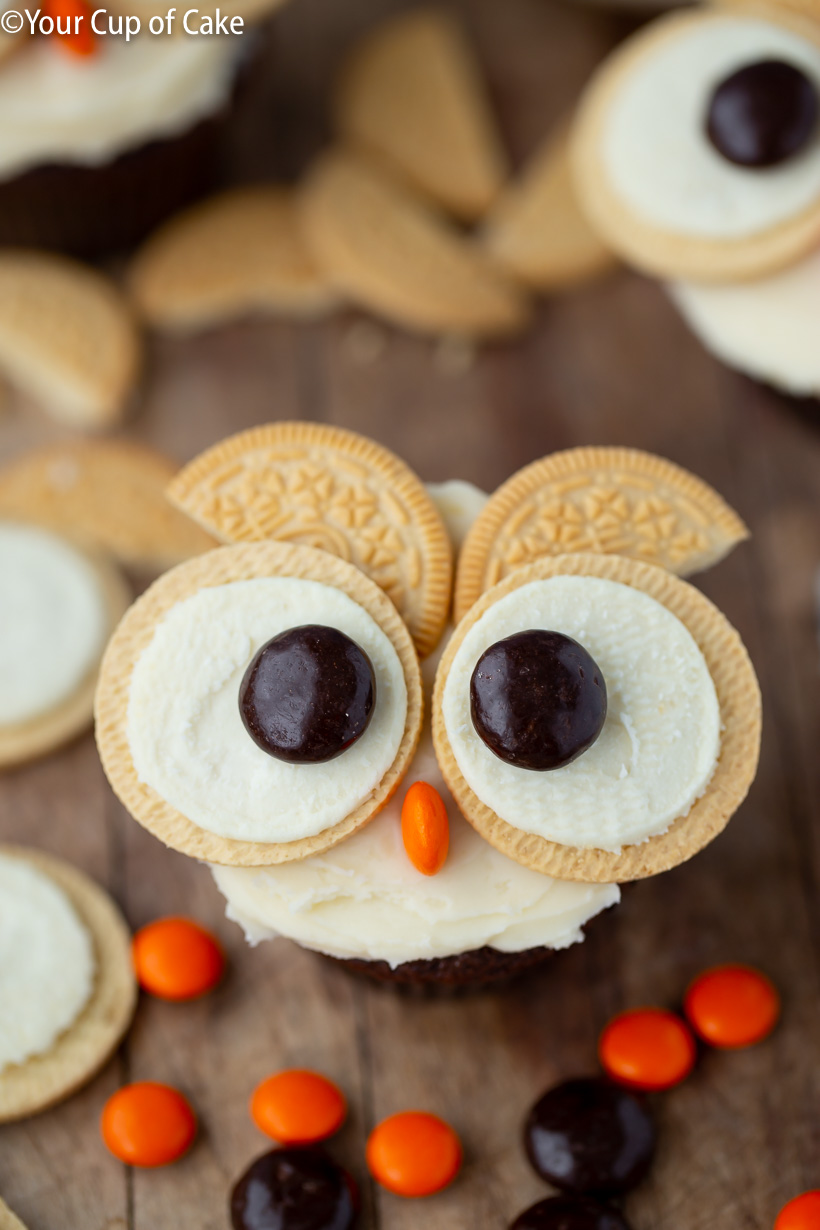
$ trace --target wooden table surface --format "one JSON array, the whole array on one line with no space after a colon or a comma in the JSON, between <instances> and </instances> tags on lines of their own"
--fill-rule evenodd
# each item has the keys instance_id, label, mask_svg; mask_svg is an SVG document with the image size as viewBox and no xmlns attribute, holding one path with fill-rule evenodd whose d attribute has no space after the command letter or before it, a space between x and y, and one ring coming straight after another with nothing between
<instances>
[{"instance_id":1,"label":"wooden table surface","mask_svg":"<svg viewBox=\"0 0 820 1230\"><path fill-rule=\"evenodd\" d=\"M546 1192L524 1162L519 1131L528 1106L543 1089L566 1076L594 1071L597 1032L614 1011L644 1003L676 1004L690 976L711 963L743 959L767 969L784 993L783 1023L771 1040L747 1052L707 1055L685 1086L657 1101L661 1148L650 1178L626 1205L635 1230L768 1230L782 1202L820 1181L820 699L813 585L820 558L820 436L805 415L714 363L688 334L657 285L626 273L544 305L527 337L465 363L463 354L380 327L362 348L363 318L351 312L310 328L262 320L190 340L154 342L140 409L126 432L185 459L225 434L269 419L299 417L340 424L372 435L400 452L427 480L461 476L491 489L517 467L549 451L575 444L633 444L667 455L715 484L749 521L754 539L699 582L739 628L757 665L765 698L764 753L757 784L725 835L687 866L630 889L619 909L543 974L500 992L464 999L416 1000L365 984L283 941L252 951L229 922L207 870L164 848L125 815L103 778L91 737L0 781L0 838L40 846L80 864L111 890L134 926L167 912L190 912L218 931L230 954L230 974L219 992L192 1007L142 1000L133 1030L114 1062L80 1095L41 1117L0 1129L0 1192L34 1230L225 1230L230 1183L266 1145L247 1115L248 1095L259 1078L284 1065L315 1066L340 1083L350 1099L351 1119L331 1149L363 1183L362 1230L504 1230L512 1216ZM619 30L616 21L593 11L536 0L477 0L460 6L480 47L513 156L519 159L572 101L585 76ZM297 0L277 19L268 53L273 75L254 95L235 146L236 170L294 174L323 135L326 81L342 46L390 5L376 0ZM379 1117L409 1106L429 1107L455 1124L466 1146L466 1166L453 1189L427 1202L406 1202L369 1187L363 1164L364 1136ZM202 1133L190 1157L166 1171L129 1173L105 1152L96 1127L103 1101L123 1080L166 1080L187 1092L201 1117ZM58 433L25 402L9 398L0 417L1 456Z\"/></svg>"}]
</instances>

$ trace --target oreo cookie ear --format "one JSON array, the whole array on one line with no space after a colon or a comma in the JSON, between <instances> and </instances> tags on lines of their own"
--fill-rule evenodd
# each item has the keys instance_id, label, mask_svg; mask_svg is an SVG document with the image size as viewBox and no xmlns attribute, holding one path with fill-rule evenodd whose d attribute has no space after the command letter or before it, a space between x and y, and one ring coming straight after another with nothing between
<instances>
[{"instance_id":1,"label":"oreo cookie ear","mask_svg":"<svg viewBox=\"0 0 820 1230\"><path fill-rule=\"evenodd\" d=\"M657 565L685 577L715 565L749 534L738 514L707 483L665 459L638 450L602 447L572 449L552 454L518 471L492 495L470 530L458 560L454 604L456 621L460 621L482 593L519 569L545 557L583 553L623 556Z\"/></svg>"},{"instance_id":2,"label":"oreo cookie ear","mask_svg":"<svg viewBox=\"0 0 820 1230\"><path fill-rule=\"evenodd\" d=\"M407 625L420 656L425 658L438 644L449 612L452 580L452 554L449 537L437 508L420 479L393 453L361 435L338 428L302 422L280 422L238 434L209 449L184 467L168 486L169 499L222 542L233 544L271 540L318 548L355 565L386 593Z\"/></svg>"}]
</instances>

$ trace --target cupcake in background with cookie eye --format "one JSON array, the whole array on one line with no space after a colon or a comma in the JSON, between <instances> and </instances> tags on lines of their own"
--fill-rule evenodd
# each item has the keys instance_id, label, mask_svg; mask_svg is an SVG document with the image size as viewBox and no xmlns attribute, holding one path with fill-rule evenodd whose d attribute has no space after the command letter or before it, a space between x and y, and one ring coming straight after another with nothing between
<instances>
[{"instance_id":1,"label":"cupcake in background with cookie eye","mask_svg":"<svg viewBox=\"0 0 820 1230\"><path fill-rule=\"evenodd\" d=\"M820 395L820 365L816 344L820 315L817 287L820 246L820 14L812 5L741 3L661 18L626 41L599 70L582 101L574 136L576 181L583 206L603 240L638 269L663 279L673 300L697 336L719 359L751 376L799 397Z\"/></svg>"},{"instance_id":2,"label":"cupcake in background with cookie eye","mask_svg":"<svg viewBox=\"0 0 820 1230\"><path fill-rule=\"evenodd\" d=\"M252 52L256 33L247 22L242 36L151 35L146 29L150 13L140 8L143 30L134 38L91 32L92 5L68 6L83 18L79 37L40 34L15 40L7 56L0 47L0 113L7 118L0 136L0 245L48 247L91 258L129 248L166 216L203 193L214 183L219 169L221 132L240 76ZM42 11L64 27L68 10L56 2ZM107 31L109 16L117 30L121 14L117 6L96 19Z\"/></svg>"},{"instance_id":3,"label":"cupcake in background with cookie eye","mask_svg":"<svg viewBox=\"0 0 820 1230\"><path fill-rule=\"evenodd\" d=\"M170 496L214 536L235 543L167 573L128 613L107 650L97 701L98 744L112 785L136 818L169 845L210 862L229 911L253 943L282 936L389 983L472 988L520 973L583 938L585 924L619 900L618 882L661 871L692 855L727 822L755 775L760 701L745 651L722 615L674 574L713 564L746 535L744 525L714 492L675 466L630 450L573 450L527 468L489 499L467 483L447 483L428 489L386 450L350 432L298 423L261 428L230 439L194 460L170 483ZM451 600L450 544L461 553L455 603L466 611L454 633L444 628ZM485 787L498 779L514 803L517 819ZM432 724L422 721L421 686L431 695L436 674ZM545 810L558 826L542 833ZM505 659L507 637L522 641Z\"/></svg>"}]
</instances>

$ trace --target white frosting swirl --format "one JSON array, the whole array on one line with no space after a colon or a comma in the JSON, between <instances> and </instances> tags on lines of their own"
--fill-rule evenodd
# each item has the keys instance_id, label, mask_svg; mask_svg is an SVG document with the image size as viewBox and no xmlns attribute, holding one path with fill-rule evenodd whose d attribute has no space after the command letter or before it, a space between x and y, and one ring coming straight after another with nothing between
<instances>
[{"instance_id":1,"label":"white frosting swirl","mask_svg":"<svg viewBox=\"0 0 820 1230\"><path fill-rule=\"evenodd\" d=\"M0 67L0 176L7 179L35 166L55 162L96 166L146 141L176 136L221 108L229 97L243 38L140 36L128 43L117 37L99 38L97 53L92 57L68 56L53 38L36 38Z\"/></svg>"},{"instance_id":2,"label":"white frosting swirl","mask_svg":"<svg viewBox=\"0 0 820 1230\"><path fill-rule=\"evenodd\" d=\"M727 364L797 396L819 396L820 391L820 254L818 250L775 275L741 284L709 285L680 281L668 285L669 293L691 327L709 349Z\"/></svg>"}]
</instances>

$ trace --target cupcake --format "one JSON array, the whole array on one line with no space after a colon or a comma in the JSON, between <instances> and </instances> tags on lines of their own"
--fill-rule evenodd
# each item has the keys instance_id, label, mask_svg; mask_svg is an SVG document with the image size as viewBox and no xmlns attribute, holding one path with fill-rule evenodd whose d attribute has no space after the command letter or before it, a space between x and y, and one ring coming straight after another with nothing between
<instances>
[{"instance_id":1,"label":"cupcake","mask_svg":"<svg viewBox=\"0 0 820 1230\"><path fill-rule=\"evenodd\" d=\"M144 32L132 39L109 36L94 39L91 54L73 54L57 36L30 38L0 62L0 114L6 117L0 142L0 244L49 247L89 257L117 251L137 242L163 218L212 186L218 170L220 125L228 109L250 37L159 37Z\"/></svg>"},{"instance_id":2,"label":"cupcake","mask_svg":"<svg viewBox=\"0 0 820 1230\"><path fill-rule=\"evenodd\" d=\"M638 269L664 280L674 303L706 346L727 364L799 398L820 393L816 335L820 318L816 290L820 229L820 14L808 4L803 12L774 3L768 6L734 5L667 16L642 29L612 54L593 80L581 105L574 138L575 171L582 203L603 240Z\"/></svg>"},{"instance_id":3,"label":"cupcake","mask_svg":"<svg viewBox=\"0 0 820 1230\"><path fill-rule=\"evenodd\" d=\"M97 737L111 785L136 818L172 847L209 862L228 909L253 943L282 936L376 978L400 984L475 987L524 971L583 938L585 924L619 900L619 883L665 869L687 858L719 832L741 801L755 773L759 732L759 699L754 673L737 635L709 602L676 575L713 564L745 536L745 527L714 492L671 464L628 450L573 450L527 468L488 499L467 484L444 484L427 491L397 458L353 433L298 423L259 428L217 445L181 471L168 488L172 499L228 546L168 572L131 608L108 646L97 697ZM478 660L509 634L542 630L594 658L586 681L599 689L590 732L587 699L543 682L540 649L528 643L514 661L534 683L523 699L510 662L501 675L515 684L493 710L510 714L496 746L469 695ZM422 871L405 833L404 796L417 781L436 791L447 812L446 857ZM543 763L556 723L572 727L566 760ZM451 602L450 555L463 541L454 595L458 627L445 627ZM521 729L529 730L535 761L517 762ZM422 716L422 691L433 700L432 722ZM535 695L535 713L520 716Z\"/></svg>"}]
</instances>

